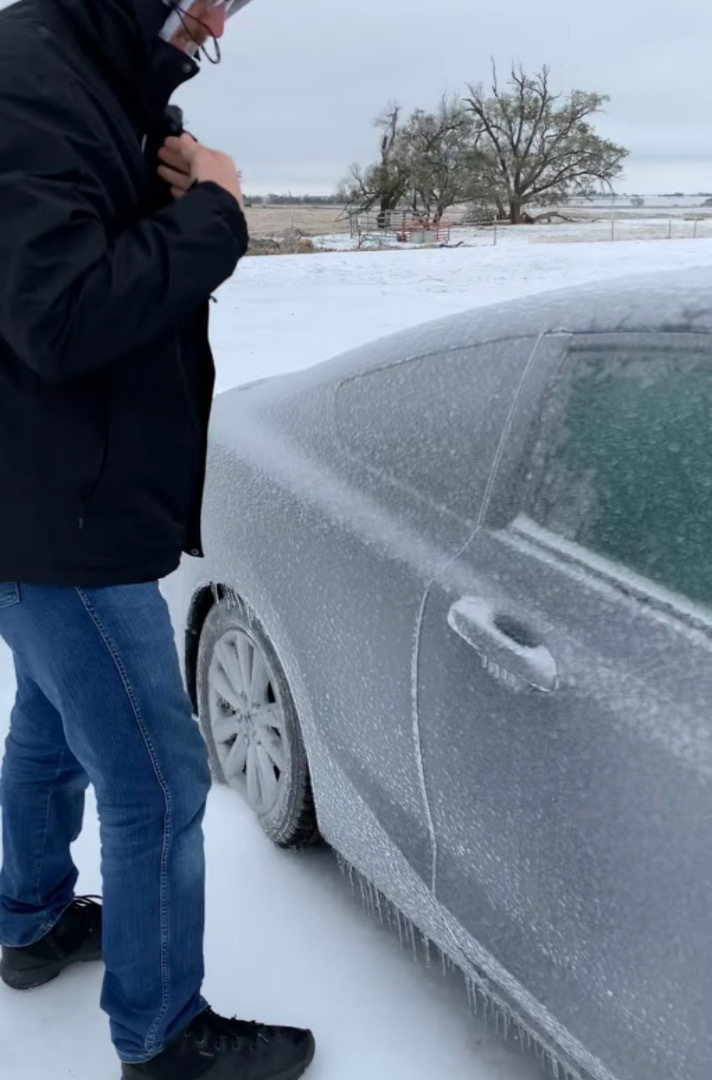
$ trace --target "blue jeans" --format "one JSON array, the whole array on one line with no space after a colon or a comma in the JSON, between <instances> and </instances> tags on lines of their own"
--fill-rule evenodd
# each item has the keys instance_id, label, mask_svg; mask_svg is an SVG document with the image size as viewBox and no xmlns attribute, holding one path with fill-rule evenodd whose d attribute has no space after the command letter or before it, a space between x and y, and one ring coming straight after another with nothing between
<instances>
[{"instance_id":1,"label":"blue jeans","mask_svg":"<svg viewBox=\"0 0 712 1080\"><path fill-rule=\"evenodd\" d=\"M18 688L2 773L3 867L0 876L0 943L9 946L31 945L50 930L73 899L77 875L69 849L81 830L85 790L90 782L96 791L101 833L104 901L104 952L106 971L101 1004L110 1017L112 1038L122 1061L137 1063L152 1058L202 1010L204 902L205 875L202 822L210 780L206 752L183 687L169 612L156 584L86 589L0 583L0 633L14 655Z\"/></svg>"}]
</instances>

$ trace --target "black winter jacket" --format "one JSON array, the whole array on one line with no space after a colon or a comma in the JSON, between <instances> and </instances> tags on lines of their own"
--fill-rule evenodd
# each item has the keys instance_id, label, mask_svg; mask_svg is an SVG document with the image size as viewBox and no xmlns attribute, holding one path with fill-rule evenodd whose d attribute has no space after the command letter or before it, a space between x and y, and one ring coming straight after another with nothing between
<instances>
[{"instance_id":1,"label":"black winter jacket","mask_svg":"<svg viewBox=\"0 0 712 1080\"><path fill-rule=\"evenodd\" d=\"M213 290L230 276L247 246L246 221L234 197L212 183L197 185L176 202L157 178L154 154L165 134L166 106L175 88L198 72L198 64L158 38L168 10L162 0L24 0L0 13L0 580L94 587L159 579L177 568L182 551L201 555L200 519L214 369L208 341L208 300Z\"/></svg>"}]
</instances>

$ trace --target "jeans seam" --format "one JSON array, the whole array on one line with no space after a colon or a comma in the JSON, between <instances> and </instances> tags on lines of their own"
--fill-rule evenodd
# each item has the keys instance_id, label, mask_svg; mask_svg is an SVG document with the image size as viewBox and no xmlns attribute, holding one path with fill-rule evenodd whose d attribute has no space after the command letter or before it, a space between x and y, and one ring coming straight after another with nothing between
<instances>
[{"instance_id":1,"label":"jeans seam","mask_svg":"<svg viewBox=\"0 0 712 1080\"><path fill-rule=\"evenodd\" d=\"M170 984L168 966L169 919L167 858L172 836L172 808L170 791L163 776L152 741L147 729L132 685L117 645L84 590L77 588L76 592L87 613L97 629L117 669L165 801L165 812L161 861L159 902L160 907L161 961L162 1004L160 1010L148 1029L144 1043L146 1052L151 1053L162 1048L155 1044L156 1031L167 1014L170 1003Z\"/></svg>"},{"instance_id":2,"label":"jeans seam","mask_svg":"<svg viewBox=\"0 0 712 1080\"><path fill-rule=\"evenodd\" d=\"M38 905L42 903L42 899L40 893L40 881L42 870L42 862L46 848L51 808L51 804L54 786L62 771L65 755L65 751L61 750L57 770L48 791L45 818L44 831L38 860L36 870L35 889L36 901ZM50 923L51 926L51 920L45 920L45 924Z\"/></svg>"}]
</instances>

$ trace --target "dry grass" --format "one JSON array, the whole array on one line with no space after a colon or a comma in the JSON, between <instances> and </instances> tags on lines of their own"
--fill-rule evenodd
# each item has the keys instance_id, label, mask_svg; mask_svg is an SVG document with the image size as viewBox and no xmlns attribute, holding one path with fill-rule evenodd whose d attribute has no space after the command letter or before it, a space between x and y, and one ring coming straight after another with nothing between
<instances>
[{"instance_id":1,"label":"dry grass","mask_svg":"<svg viewBox=\"0 0 712 1080\"><path fill-rule=\"evenodd\" d=\"M348 232L348 220L344 217L344 207L327 205L323 206L300 205L278 206L256 206L246 208L246 214L251 234L254 238L267 237L279 238L290 232L297 232L303 236L314 236Z\"/></svg>"},{"instance_id":2,"label":"dry grass","mask_svg":"<svg viewBox=\"0 0 712 1080\"><path fill-rule=\"evenodd\" d=\"M304 237L297 233L288 233L277 239L269 237L257 237L251 236L248 255L255 256L263 256L293 254L311 254L317 251L310 237Z\"/></svg>"}]
</instances>

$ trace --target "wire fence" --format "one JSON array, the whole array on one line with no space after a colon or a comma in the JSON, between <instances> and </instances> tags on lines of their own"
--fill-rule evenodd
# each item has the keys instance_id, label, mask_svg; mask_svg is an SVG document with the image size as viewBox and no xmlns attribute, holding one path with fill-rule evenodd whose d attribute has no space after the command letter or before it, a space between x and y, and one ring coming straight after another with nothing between
<instances>
[{"instance_id":1,"label":"wire fence","mask_svg":"<svg viewBox=\"0 0 712 1080\"><path fill-rule=\"evenodd\" d=\"M606 216L565 217L559 214L546 215L526 225L513 225L508 222L472 217L464 213L440 218L403 211L348 213L343 216L343 229L358 248L406 245L447 246L477 246L519 243L613 242L640 240L712 239L712 213L689 213L642 216L618 211Z\"/></svg>"}]
</instances>

